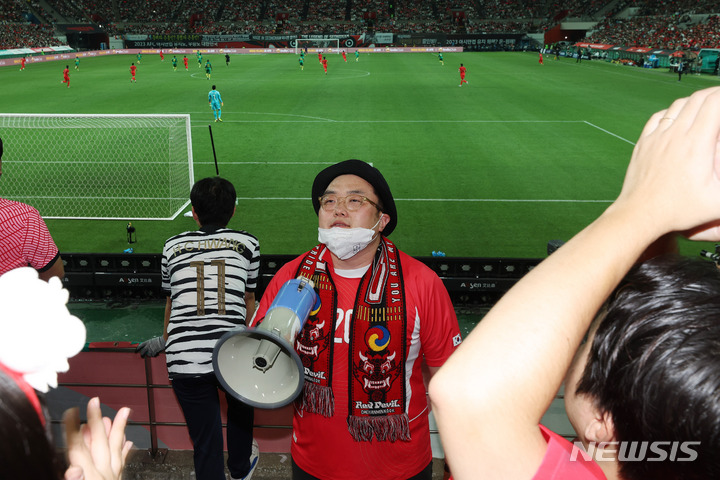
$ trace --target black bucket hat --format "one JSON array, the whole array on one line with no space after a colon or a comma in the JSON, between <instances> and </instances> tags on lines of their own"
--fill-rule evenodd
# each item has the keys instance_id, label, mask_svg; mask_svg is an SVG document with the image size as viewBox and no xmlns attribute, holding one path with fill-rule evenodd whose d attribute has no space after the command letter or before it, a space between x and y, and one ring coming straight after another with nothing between
<instances>
[{"instance_id":1,"label":"black bucket hat","mask_svg":"<svg viewBox=\"0 0 720 480\"><path fill-rule=\"evenodd\" d=\"M357 176L363 179L372 185L383 207L382 211L390 217L390 220L381 233L385 236L390 235L397 225L397 213L395 203L389 187L384 177L378 169L363 161L354 159L350 159L330 166L318 173L313 183L312 190L312 200L316 215L319 211L320 207L319 197L323 195L328 186L336 177L348 174Z\"/></svg>"}]
</instances>

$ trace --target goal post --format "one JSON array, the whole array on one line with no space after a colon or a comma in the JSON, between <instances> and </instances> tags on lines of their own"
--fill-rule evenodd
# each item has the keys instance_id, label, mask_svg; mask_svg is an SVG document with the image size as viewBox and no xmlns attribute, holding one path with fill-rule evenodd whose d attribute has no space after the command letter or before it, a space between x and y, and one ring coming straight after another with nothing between
<instances>
[{"instance_id":1,"label":"goal post","mask_svg":"<svg viewBox=\"0 0 720 480\"><path fill-rule=\"evenodd\" d=\"M299 54L301 50L306 49L315 51L320 50L329 53L335 53L339 54L341 51L339 47L340 38L330 39L299 38L294 41L295 45L295 54Z\"/></svg>"},{"instance_id":2,"label":"goal post","mask_svg":"<svg viewBox=\"0 0 720 480\"><path fill-rule=\"evenodd\" d=\"M44 217L73 219L172 220L189 205L189 192L194 183L190 115L28 114L0 114L0 137L4 142L2 197L30 204Z\"/></svg>"}]
</instances>

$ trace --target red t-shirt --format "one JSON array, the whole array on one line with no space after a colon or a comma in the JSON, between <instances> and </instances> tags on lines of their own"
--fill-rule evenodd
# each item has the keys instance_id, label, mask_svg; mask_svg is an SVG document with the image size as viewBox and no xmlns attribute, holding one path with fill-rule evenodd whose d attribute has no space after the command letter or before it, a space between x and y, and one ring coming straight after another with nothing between
<instances>
[{"instance_id":1,"label":"red t-shirt","mask_svg":"<svg viewBox=\"0 0 720 480\"><path fill-rule=\"evenodd\" d=\"M460 334L456 316L448 294L441 280L424 264L401 252L399 254L405 286L406 311L408 316L406 374L408 413L410 421L411 441L384 441L360 442L354 440L348 430L348 387L349 327L360 278L344 278L332 268L329 251L319 259L328 263L328 271L336 285L338 301L336 316L332 387L335 398L335 414L332 418L301 411L296 403L293 424L293 439L291 449L293 460L305 471L318 478L338 480L358 480L363 479L404 480L420 472L432 459L428 419L428 401L421 371L423 360L431 367L440 367L460 343ZM265 290L252 325L262 319L280 287L288 280L294 278L303 255L281 268Z\"/></svg>"},{"instance_id":2,"label":"red t-shirt","mask_svg":"<svg viewBox=\"0 0 720 480\"><path fill-rule=\"evenodd\" d=\"M459 70L461 78L464 78L466 73L466 67L462 66L458 68L460 69Z\"/></svg>"},{"instance_id":3,"label":"red t-shirt","mask_svg":"<svg viewBox=\"0 0 720 480\"><path fill-rule=\"evenodd\" d=\"M41 271L53 263L59 254L58 249L37 209L22 203L0 198L0 274L19 267L29 266Z\"/></svg>"},{"instance_id":4,"label":"red t-shirt","mask_svg":"<svg viewBox=\"0 0 720 480\"><path fill-rule=\"evenodd\" d=\"M548 445L543 461L532 480L606 480L606 477L597 463L590 459L586 459L582 454L577 452L572 456L573 444L561 436L553 432L540 424L540 429Z\"/></svg>"},{"instance_id":5,"label":"red t-shirt","mask_svg":"<svg viewBox=\"0 0 720 480\"><path fill-rule=\"evenodd\" d=\"M65 78L69 78L69 69L67 68L63 70L63 75Z\"/></svg>"},{"instance_id":6,"label":"red t-shirt","mask_svg":"<svg viewBox=\"0 0 720 480\"><path fill-rule=\"evenodd\" d=\"M130 68L130 73L131 71L132 76L135 76L136 72L136 66L132 65Z\"/></svg>"}]
</instances>

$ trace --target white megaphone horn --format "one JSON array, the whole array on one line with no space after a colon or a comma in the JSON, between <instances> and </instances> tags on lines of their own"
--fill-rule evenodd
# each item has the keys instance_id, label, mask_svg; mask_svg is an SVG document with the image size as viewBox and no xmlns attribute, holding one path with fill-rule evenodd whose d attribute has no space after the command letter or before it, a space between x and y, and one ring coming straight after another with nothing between
<instances>
[{"instance_id":1,"label":"white megaphone horn","mask_svg":"<svg viewBox=\"0 0 720 480\"><path fill-rule=\"evenodd\" d=\"M268 310L262 323L256 328L238 327L224 334L215 345L213 353L213 366L217 378L226 391L242 402L253 407L269 409L282 407L293 401L301 392L304 382L304 369L300 359L294 348L294 341L309 316L316 313L320 307L320 300L313 288L313 281L301 276L296 279L287 281L280 289Z\"/></svg>"}]
</instances>

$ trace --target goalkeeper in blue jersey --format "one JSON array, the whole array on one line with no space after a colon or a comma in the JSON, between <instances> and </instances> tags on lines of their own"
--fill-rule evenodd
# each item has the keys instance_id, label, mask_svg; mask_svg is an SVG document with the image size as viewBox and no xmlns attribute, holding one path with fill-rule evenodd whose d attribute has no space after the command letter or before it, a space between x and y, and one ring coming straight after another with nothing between
<instances>
[{"instance_id":1,"label":"goalkeeper in blue jersey","mask_svg":"<svg viewBox=\"0 0 720 480\"><path fill-rule=\"evenodd\" d=\"M215 118L215 122L222 122L221 113L221 107L223 106L223 102L219 91L216 90L216 85L212 85L212 89L209 93L208 98L210 106L213 112Z\"/></svg>"}]
</instances>

